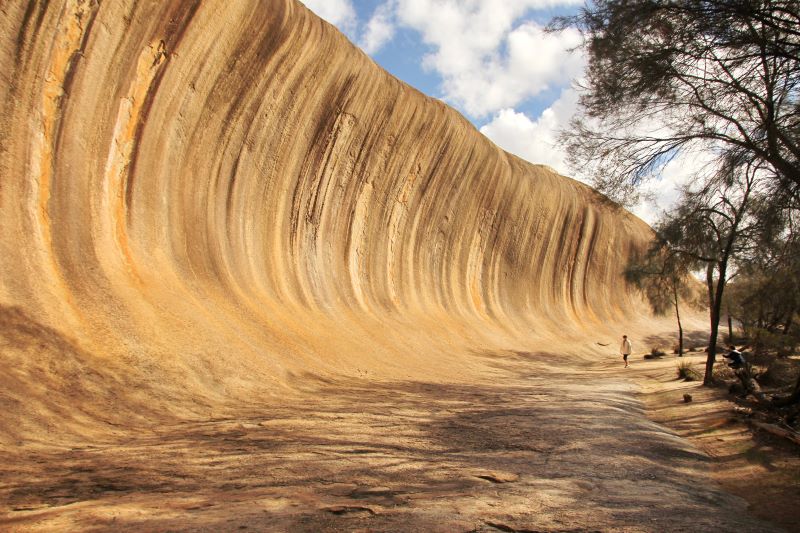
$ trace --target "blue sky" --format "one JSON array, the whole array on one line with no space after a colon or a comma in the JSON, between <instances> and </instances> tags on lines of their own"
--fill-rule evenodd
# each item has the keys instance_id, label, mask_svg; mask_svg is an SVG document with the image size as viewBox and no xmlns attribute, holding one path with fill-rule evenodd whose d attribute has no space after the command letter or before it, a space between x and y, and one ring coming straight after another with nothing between
<instances>
[{"instance_id":1,"label":"blue sky","mask_svg":"<svg viewBox=\"0 0 800 533\"><path fill-rule=\"evenodd\" d=\"M574 49L581 43L581 35L574 28L558 33L545 33L543 29L553 16L575 13L583 4L583 0L300 0L311 10L337 27L387 71L426 94L441 99L461 112L485 135L502 148L531 162L549 165L560 173L580 179L584 177L566 167L564 152L557 141L558 131L567 125L578 108L578 92L573 86L583 75L585 63L582 53ZM676 197L675 188L684 174L677 163L659 179L650 184L647 192L657 199L654 204L643 202L631 210L649 222L655 221L660 208L669 204Z\"/></svg>"},{"instance_id":2,"label":"blue sky","mask_svg":"<svg viewBox=\"0 0 800 533\"><path fill-rule=\"evenodd\" d=\"M437 52L436 43L425 42L424 36L418 28L398 22L395 14L390 36L386 42L368 51L373 59L388 71L428 95L448 100L442 89L443 77L438 69L423 66L425 56ZM575 13L575 6L556 8L548 6L539 9L531 8L521 12L521 16L512 19L511 29L527 23L535 23L543 28L554 16ZM563 83L535 97L520 100L517 105L517 110L529 116L538 116L557 99L564 87ZM352 0L357 21L363 21L360 25L363 29L375 15L379 7L389 4L396 10L398 4L373 0ZM499 37L492 51L501 55L507 54L507 32L502 32ZM479 127L489 122L486 118L472 115L460 105L458 101L448 102L458 108ZM355 38L357 44L363 44L363 31L359 37L357 28L350 36ZM563 2L568 5L572 2ZM535 55L532 49L531 56Z\"/></svg>"}]
</instances>

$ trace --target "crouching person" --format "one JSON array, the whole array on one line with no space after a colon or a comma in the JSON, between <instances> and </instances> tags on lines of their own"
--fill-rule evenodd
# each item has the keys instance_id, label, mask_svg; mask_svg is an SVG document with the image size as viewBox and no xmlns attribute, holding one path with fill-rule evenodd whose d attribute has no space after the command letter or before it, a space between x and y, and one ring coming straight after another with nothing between
<instances>
[{"instance_id":1,"label":"crouching person","mask_svg":"<svg viewBox=\"0 0 800 533\"><path fill-rule=\"evenodd\" d=\"M723 355L723 357L729 360L728 366L733 369L737 370L745 367L746 362L741 352L736 349L734 345L729 345L730 350L728 353Z\"/></svg>"}]
</instances>

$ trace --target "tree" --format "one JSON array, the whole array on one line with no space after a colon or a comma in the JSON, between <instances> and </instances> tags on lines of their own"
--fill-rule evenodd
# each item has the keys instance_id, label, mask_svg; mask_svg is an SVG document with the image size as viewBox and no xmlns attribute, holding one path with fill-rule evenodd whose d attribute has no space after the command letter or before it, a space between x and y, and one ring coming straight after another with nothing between
<instances>
[{"instance_id":1,"label":"tree","mask_svg":"<svg viewBox=\"0 0 800 533\"><path fill-rule=\"evenodd\" d=\"M705 383L711 382L723 295L737 261L748 255L757 226L770 219L759 215L796 209L800 202L800 0L596 0L586 5L576 16L557 19L551 28L577 27L583 32L587 71L580 102L583 112L563 134L572 167L592 176L595 186L616 201L634 201L644 181L659 176L667 165L678 157L701 156L707 163L695 171L695 181L684 191L679 207L659 224L658 231L665 253L678 254L705 270L711 328ZM759 212L753 209L753 193L761 204L772 206Z\"/></svg>"},{"instance_id":2,"label":"tree","mask_svg":"<svg viewBox=\"0 0 800 533\"><path fill-rule=\"evenodd\" d=\"M693 295L689 281L689 263L680 256L663 248L659 242L655 242L642 259L634 259L626 271L626 278L642 289L645 295L650 303L654 313L663 314L670 308L674 311L678 330L678 356L683 356L684 351L683 332L680 311L682 299L690 302Z\"/></svg>"},{"instance_id":3,"label":"tree","mask_svg":"<svg viewBox=\"0 0 800 533\"><path fill-rule=\"evenodd\" d=\"M744 266L736 281L731 287L726 300L726 306L742 326L744 334L751 338L757 335L758 330L774 334L788 335L792 328L800 303L799 271L790 263L779 263L770 265L763 269L756 269L749 263Z\"/></svg>"},{"instance_id":4,"label":"tree","mask_svg":"<svg viewBox=\"0 0 800 533\"><path fill-rule=\"evenodd\" d=\"M779 344L791 345L794 341L788 338L780 339L775 335L786 337L793 333L795 317L800 309L800 237L797 226L800 209L785 206L776 210L777 203L771 198L769 202L756 201L753 210L754 214L761 222L758 233L754 236L755 252L739 259L740 273L726 298L728 307L734 313L747 335L754 339L762 332Z\"/></svg>"},{"instance_id":5,"label":"tree","mask_svg":"<svg viewBox=\"0 0 800 533\"><path fill-rule=\"evenodd\" d=\"M752 204L758 192L756 188L760 171L759 167L752 165L741 167L733 165L725 169L725 173L705 183L698 189L686 188L676 210L656 227L659 243L665 254L680 257L691 268L705 270L710 323L710 332L704 384L712 383L722 305L726 284L734 274L735 260L748 254L752 249L754 238L758 233L760 220L752 215Z\"/></svg>"},{"instance_id":6,"label":"tree","mask_svg":"<svg viewBox=\"0 0 800 533\"><path fill-rule=\"evenodd\" d=\"M595 186L616 200L633 200L642 182L655 175L679 154L702 152L721 167L730 156L760 166L774 191L800 197L800 3L796 0L596 0L582 9L578 16L556 19L553 29L575 26L583 32L588 65L580 103L585 113L563 134L572 167L592 174Z\"/></svg>"}]
</instances>

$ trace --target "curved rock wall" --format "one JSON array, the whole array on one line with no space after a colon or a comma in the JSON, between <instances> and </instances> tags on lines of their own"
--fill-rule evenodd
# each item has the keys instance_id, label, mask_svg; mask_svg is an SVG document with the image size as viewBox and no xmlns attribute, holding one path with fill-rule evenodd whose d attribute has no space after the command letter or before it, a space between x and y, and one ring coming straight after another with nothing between
<instances>
[{"instance_id":1,"label":"curved rock wall","mask_svg":"<svg viewBox=\"0 0 800 533\"><path fill-rule=\"evenodd\" d=\"M621 271L630 252L648 239L648 228L583 185L507 154L488 141L455 111L392 78L336 31L293 0L236 1L12 0L0 5L0 225L0 317L9 368L4 403L28 406L30 420L56 409L60 396L94 404L166 406L181 413L179 398L192 398L204 406L184 410L198 413L218 400L274 393L305 373L456 378L472 368L463 355L487 347L524 345L599 328L620 320L639 301L622 280ZM87 406L85 417L98 416Z\"/></svg>"}]
</instances>

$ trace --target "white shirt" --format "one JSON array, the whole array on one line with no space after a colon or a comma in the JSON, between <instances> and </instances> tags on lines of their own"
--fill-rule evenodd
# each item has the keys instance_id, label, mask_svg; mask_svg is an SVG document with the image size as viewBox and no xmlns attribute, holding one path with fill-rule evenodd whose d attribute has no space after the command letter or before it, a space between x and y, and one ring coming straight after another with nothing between
<instances>
[{"instance_id":1,"label":"white shirt","mask_svg":"<svg viewBox=\"0 0 800 533\"><path fill-rule=\"evenodd\" d=\"M629 355L632 351L632 345L629 339L625 338L627 339L623 339L620 349L621 354L625 355Z\"/></svg>"}]
</instances>

